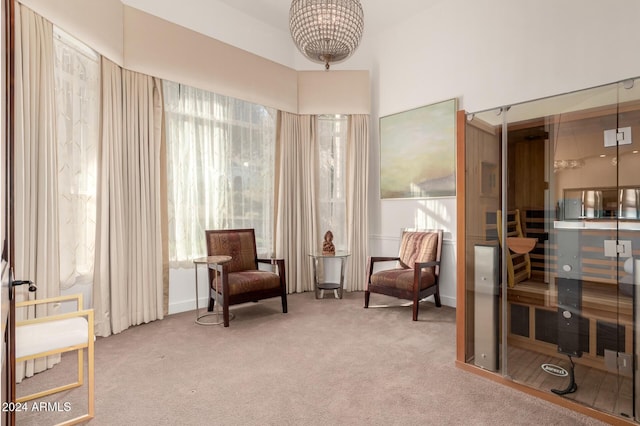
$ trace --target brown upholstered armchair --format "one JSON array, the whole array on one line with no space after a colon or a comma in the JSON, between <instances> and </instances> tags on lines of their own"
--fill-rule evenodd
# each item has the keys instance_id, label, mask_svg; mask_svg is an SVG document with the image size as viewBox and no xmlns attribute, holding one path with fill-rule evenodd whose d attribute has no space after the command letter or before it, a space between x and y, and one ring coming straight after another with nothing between
<instances>
[{"instance_id":1,"label":"brown upholstered armchair","mask_svg":"<svg viewBox=\"0 0 640 426\"><path fill-rule=\"evenodd\" d=\"M221 285L218 289L218 294L222 300L224 326L229 327L229 306L242 303L251 302L274 297L281 297L283 313L287 313L286 282L284 259L258 259L257 255L254 229L236 229L234 230L206 230L207 255L227 255L232 257L231 261L221 265ZM210 295L208 310L213 311L216 295L214 280L218 270L209 269ZM276 266L277 273L258 269L258 263L266 263Z\"/></svg>"},{"instance_id":2,"label":"brown upholstered armchair","mask_svg":"<svg viewBox=\"0 0 640 426\"><path fill-rule=\"evenodd\" d=\"M443 230L430 230L410 231L403 231L399 256L395 257L369 257L367 285L365 292L365 308L369 307L370 293L378 293L413 301L413 320L417 322L420 300L432 295L434 296L436 306L441 307L439 291L439 278ZM392 269L374 272L375 262L397 261L400 265Z\"/></svg>"}]
</instances>

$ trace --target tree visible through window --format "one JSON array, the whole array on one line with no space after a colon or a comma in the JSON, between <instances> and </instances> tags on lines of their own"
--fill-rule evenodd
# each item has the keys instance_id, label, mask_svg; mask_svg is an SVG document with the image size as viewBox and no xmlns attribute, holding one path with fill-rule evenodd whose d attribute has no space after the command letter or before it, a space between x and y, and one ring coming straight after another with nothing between
<instances>
[{"instance_id":1,"label":"tree visible through window","mask_svg":"<svg viewBox=\"0 0 640 426\"><path fill-rule=\"evenodd\" d=\"M171 266L188 265L194 258L206 255L205 230L210 229L241 228L255 228L258 254L268 256L272 255L274 188L276 110L258 105L171 82L164 81L164 93L168 166L169 252Z\"/></svg>"}]
</instances>

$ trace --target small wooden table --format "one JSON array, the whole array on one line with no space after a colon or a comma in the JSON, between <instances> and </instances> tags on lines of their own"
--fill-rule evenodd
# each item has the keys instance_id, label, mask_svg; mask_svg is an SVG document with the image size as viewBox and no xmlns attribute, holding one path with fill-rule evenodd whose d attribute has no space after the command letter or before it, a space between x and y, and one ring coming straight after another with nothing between
<instances>
[{"instance_id":1,"label":"small wooden table","mask_svg":"<svg viewBox=\"0 0 640 426\"><path fill-rule=\"evenodd\" d=\"M218 255L214 256L210 256L199 258L193 260L195 272L196 315L196 319L195 322L200 325L218 325L223 323L222 317L222 313L220 309L220 303L216 303L213 312L208 312L200 315L199 310L198 281L198 265L207 265L209 269L213 269L218 270L219 266L232 260L232 256L225 256ZM218 295L219 274L216 274L214 281L216 299ZM209 316L216 316L216 320L214 322L202 321L202 318ZM230 320L233 319L233 314L230 314Z\"/></svg>"}]
</instances>

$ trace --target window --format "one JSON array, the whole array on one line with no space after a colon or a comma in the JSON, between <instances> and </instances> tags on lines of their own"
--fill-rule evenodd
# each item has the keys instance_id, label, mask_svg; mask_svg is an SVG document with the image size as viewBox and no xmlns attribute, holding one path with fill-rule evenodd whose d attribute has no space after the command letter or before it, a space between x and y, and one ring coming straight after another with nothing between
<instances>
[{"instance_id":1,"label":"window","mask_svg":"<svg viewBox=\"0 0 640 426\"><path fill-rule=\"evenodd\" d=\"M346 160L347 125L347 115L320 115L318 119L318 142L320 153L319 157L320 161L319 182L319 228L322 235L329 229L334 235L334 244L338 250L347 250L346 227L346 196L345 192L346 184L346 174L345 170Z\"/></svg>"},{"instance_id":2,"label":"window","mask_svg":"<svg viewBox=\"0 0 640 426\"><path fill-rule=\"evenodd\" d=\"M95 238L97 175L97 151L99 144L100 70L99 56L92 50L57 28L54 28L54 63L58 172L58 187L61 288L65 289L77 284L90 283L93 278Z\"/></svg>"},{"instance_id":3,"label":"window","mask_svg":"<svg viewBox=\"0 0 640 426\"><path fill-rule=\"evenodd\" d=\"M206 255L205 229L255 228L258 254L267 256L272 255L275 157L275 142L276 110L255 104L170 82L164 81L165 116L167 133L169 234L169 255L172 266L188 265L195 258Z\"/></svg>"}]
</instances>

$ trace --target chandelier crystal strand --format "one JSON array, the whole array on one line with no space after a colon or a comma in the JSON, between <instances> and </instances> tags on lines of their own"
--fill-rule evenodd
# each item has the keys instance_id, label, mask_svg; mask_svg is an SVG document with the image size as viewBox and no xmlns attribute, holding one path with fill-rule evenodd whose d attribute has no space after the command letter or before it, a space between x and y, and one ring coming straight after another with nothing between
<instances>
[{"instance_id":1,"label":"chandelier crystal strand","mask_svg":"<svg viewBox=\"0 0 640 426\"><path fill-rule=\"evenodd\" d=\"M359 0L293 0L290 8L289 21L291 35L297 47L303 55L312 61L325 64L325 69L329 69L330 63L342 61L352 55L358 46L362 36L364 25L364 19L362 7Z\"/></svg>"}]
</instances>

